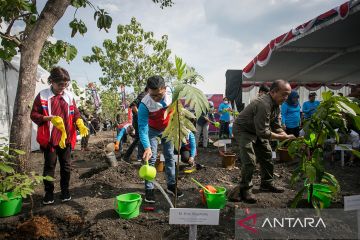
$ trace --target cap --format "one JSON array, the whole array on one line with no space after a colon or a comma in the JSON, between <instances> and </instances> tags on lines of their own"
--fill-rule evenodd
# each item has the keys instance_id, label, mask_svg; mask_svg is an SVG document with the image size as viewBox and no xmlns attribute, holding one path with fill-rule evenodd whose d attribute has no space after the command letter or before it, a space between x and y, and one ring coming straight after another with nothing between
<instances>
[{"instance_id":1,"label":"cap","mask_svg":"<svg viewBox=\"0 0 360 240\"><path fill-rule=\"evenodd\" d=\"M310 94L309 92L309 97L312 96L317 96L316 92L311 92Z\"/></svg>"}]
</instances>

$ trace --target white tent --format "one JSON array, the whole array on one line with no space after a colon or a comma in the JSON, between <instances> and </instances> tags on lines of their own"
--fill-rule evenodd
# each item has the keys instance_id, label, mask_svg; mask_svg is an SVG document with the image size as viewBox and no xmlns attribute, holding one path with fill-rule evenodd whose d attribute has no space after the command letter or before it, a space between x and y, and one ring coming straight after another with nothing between
<instances>
[{"instance_id":1,"label":"white tent","mask_svg":"<svg viewBox=\"0 0 360 240\"><path fill-rule=\"evenodd\" d=\"M9 139L10 130L17 88L19 73L20 60L20 56L15 56L11 62L0 61L0 137L4 137ZM41 67L39 65L37 71L36 88L34 98L41 90L49 87L47 80L49 73ZM39 150L39 145L36 140L37 126L32 122L31 151ZM4 140L0 140L0 144L4 143Z\"/></svg>"}]
</instances>

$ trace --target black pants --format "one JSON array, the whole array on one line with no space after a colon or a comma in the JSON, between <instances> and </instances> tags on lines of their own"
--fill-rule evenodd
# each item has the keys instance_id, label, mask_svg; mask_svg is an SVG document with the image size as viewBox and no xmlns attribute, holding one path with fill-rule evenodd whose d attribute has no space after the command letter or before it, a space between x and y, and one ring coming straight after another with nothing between
<instances>
[{"instance_id":1,"label":"black pants","mask_svg":"<svg viewBox=\"0 0 360 240\"><path fill-rule=\"evenodd\" d=\"M181 162L185 163L189 163L190 153L190 151L183 148L181 148L180 151L181 158ZM174 152L174 154L178 155L178 153L175 149ZM175 159L176 161L178 160L176 159Z\"/></svg>"},{"instance_id":2,"label":"black pants","mask_svg":"<svg viewBox=\"0 0 360 240\"><path fill-rule=\"evenodd\" d=\"M43 176L48 176L55 177L55 172L57 160L58 158L60 165L60 180L61 192L65 192L69 190L69 186L71 169L71 146L67 145L66 149L61 149L60 147L56 147L52 153L49 148L44 150L44 154L45 162L44 167ZM44 180L45 192L49 193L53 193L54 189L54 182Z\"/></svg>"},{"instance_id":3,"label":"black pants","mask_svg":"<svg viewBox=\"0 0 360 240\"><path fill-rule=\"evenodd\" d=\"M288 134L292 134L296 137L299 137L300 127L296 127L294 128L286 128L286 131L284 131Z\"/></svg>"},{"instance_id":4,"label":"black pants","mask_svg":"<svg viewBox=\"0 0 360 240\"><path fill-rule=\"evenodd\" d=\"M219 138L222 138L223 134L228 136L227 137L228 139L230 134L229 131L229 122L228 122L221 120L220 121L220 129Z\"/></svg>"}]
</instances>

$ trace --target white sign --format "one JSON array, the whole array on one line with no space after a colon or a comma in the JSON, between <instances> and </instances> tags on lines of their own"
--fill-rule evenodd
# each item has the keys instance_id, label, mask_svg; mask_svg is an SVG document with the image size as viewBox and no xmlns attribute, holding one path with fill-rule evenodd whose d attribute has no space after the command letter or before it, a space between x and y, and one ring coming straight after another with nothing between
<instances>
[{"instance_id":1,"label":"white sign","mask_svg":"<svg viewBox=\"0 0 360 240\"><path fill-rule=\"evenodd\" d=\"M170 208L169 224L174 224L195 225L218 225L219 223L219 214L220 210L218 209L204 209L184 208Z\"/></svg>"},{"instance_id":2,"label":"white sign","mask_svg":"<svg viewBox=\"0 0 360 240\"><path fill-rule=\"evenodd\" d=\"M340 151L351 151L352 149L352 145L350 144L337 144L336 146L335 144L335 149L333 150Z\"/></svg>"},{"instance_id":3,"label":"white sign","mask_svg":"<svg viewBox=\"0 0 360 240\"><path fill-rule=\"evenodd\" d=\"M354 195L352 196L345 196L344 199L344 211L359 210L360 210L360 195Z\"/></svg>"}]
</instances>

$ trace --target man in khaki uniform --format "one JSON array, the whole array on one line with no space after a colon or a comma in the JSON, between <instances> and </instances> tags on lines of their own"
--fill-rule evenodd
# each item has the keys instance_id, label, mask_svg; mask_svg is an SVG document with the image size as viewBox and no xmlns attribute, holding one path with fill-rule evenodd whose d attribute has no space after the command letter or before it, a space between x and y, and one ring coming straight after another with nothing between
<instances>
[{"instance_id":1,"label":"man in khaki uniform","mask_svg":"<svg viewBox=\"0 0 360 240\"><path fill-rule=\"evenodd\" d=\"M238 153L240 157L242 165L241 170L240 195L241 200L250 203L255 203L256 199L252 193L252 181L253 173L256 167L257 160L261 167L261 190L282 193L284 189L277 187L273 184L273 176L274 166L272 160L272 150L269 141L272 139L282 140L289 139L294 139L295 135L287 135L281 127L280 110L279 106L286 100L291 91L291 87L289 83L283 80L275 80L272 85L269 93L265 94L251 102L239 115L235 120L233 129L235 145L239 148Z\"/></svg>"}]
</instances>

